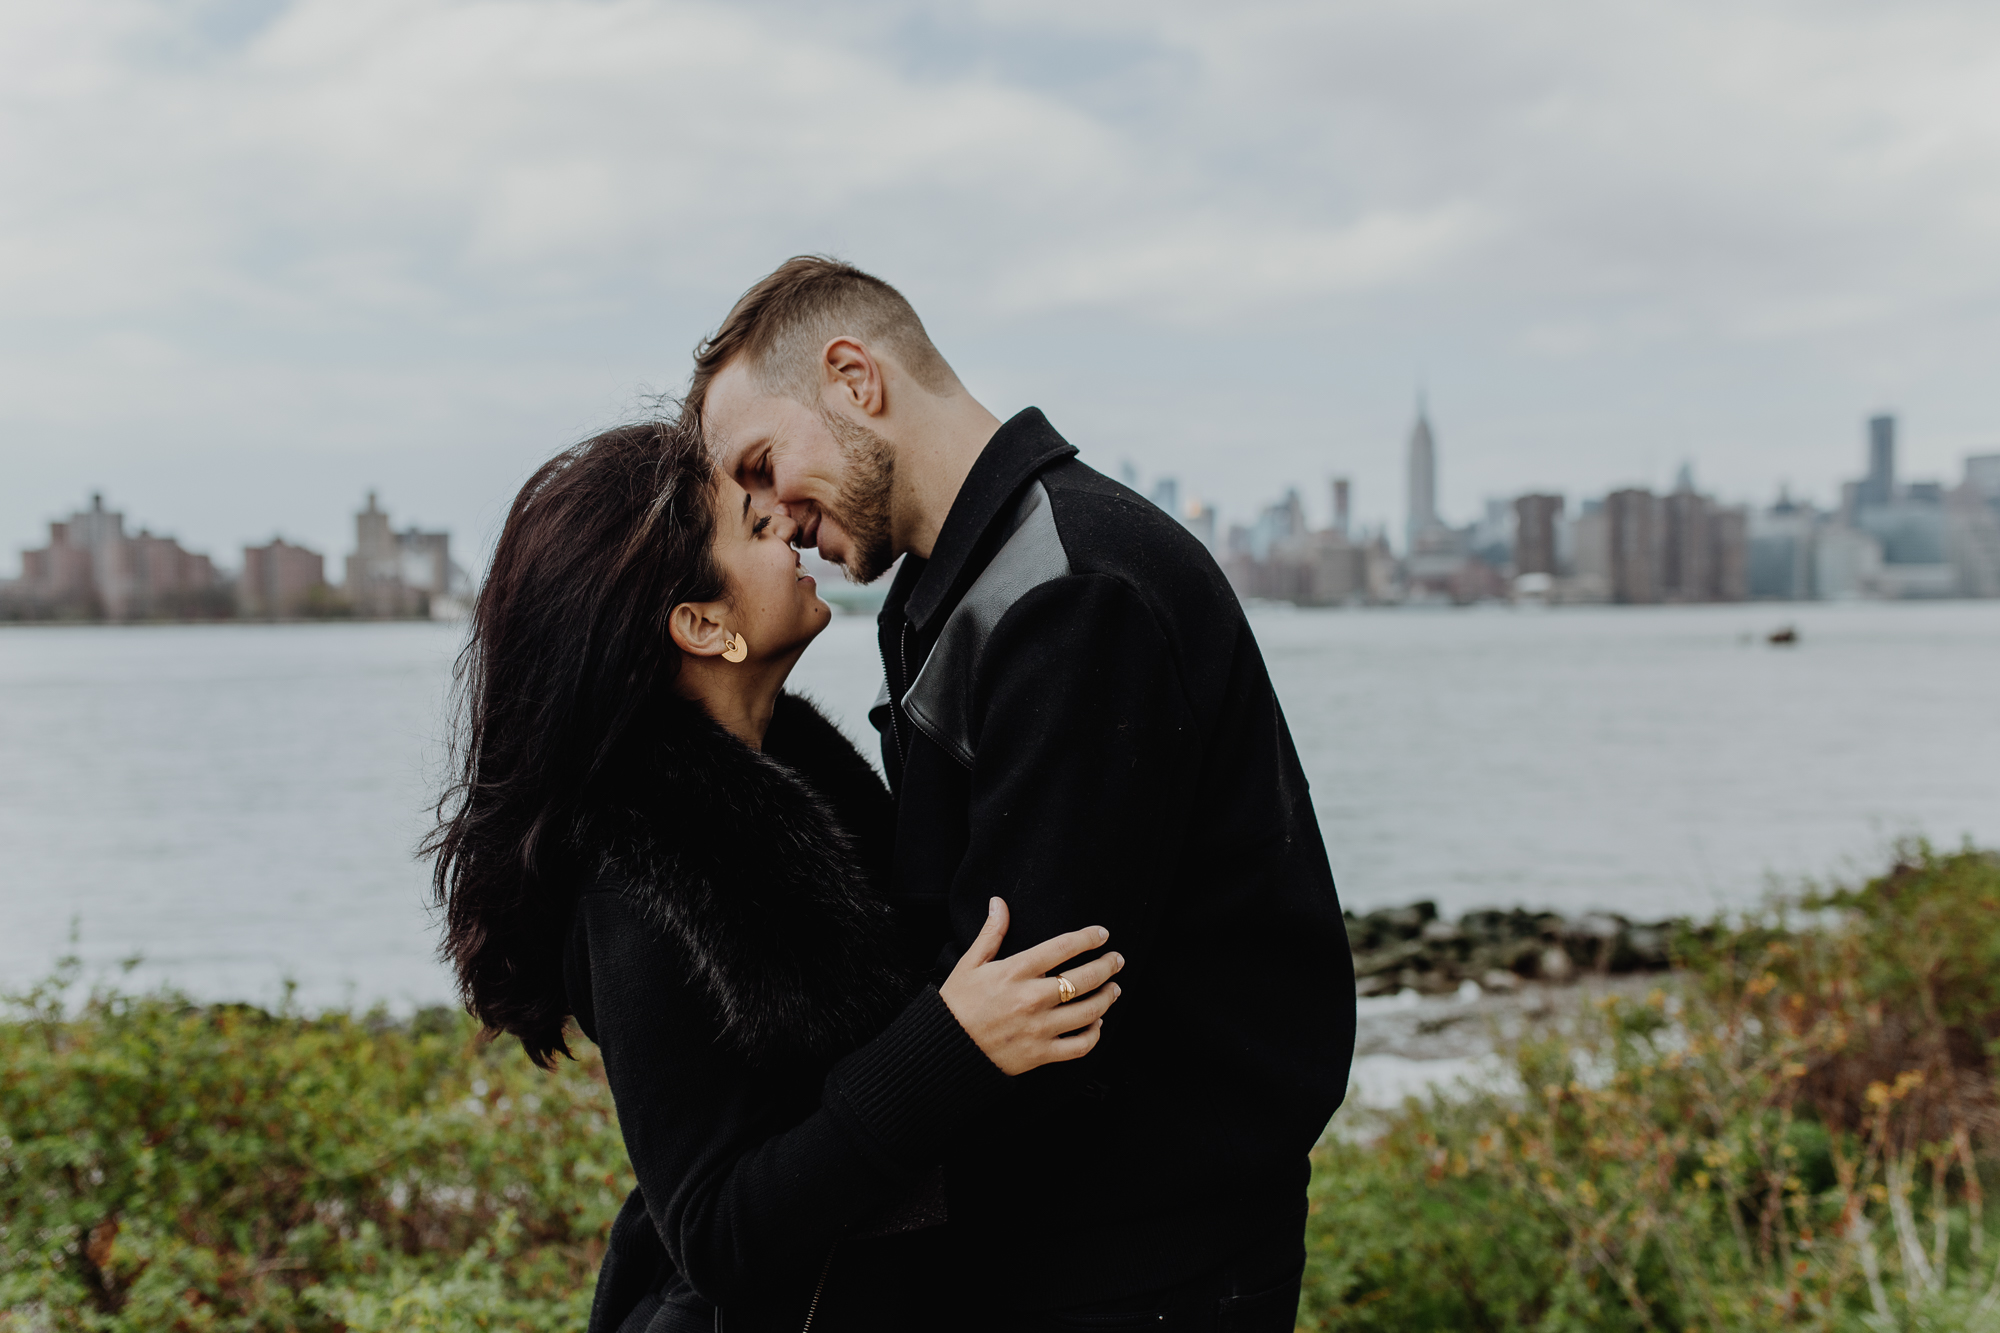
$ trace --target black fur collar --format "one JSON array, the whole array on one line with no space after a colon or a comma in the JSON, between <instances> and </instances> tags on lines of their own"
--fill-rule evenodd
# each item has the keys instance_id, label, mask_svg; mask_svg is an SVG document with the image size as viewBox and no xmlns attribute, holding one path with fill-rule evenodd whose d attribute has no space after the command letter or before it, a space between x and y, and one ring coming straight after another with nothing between
<instances>
[{"instance_id":1,"label":"black fur collar","mask_svg":"<svg viewBox=\"0 0 2000 1333\"><path fill-rule=\"evenodd\" d=\"M889 909L857 860L853 840L804 773L742 743L695 704L675 698L648 728L655 736L585 818L582 844L599 852L601 869L692 959L699 983L712 1001L726 1041L759 1065L837 1057L876 1033L912 992L915 980L894 964ZM785 695L772 728L792 740L784 752L811 766L823 789L833 781L878 780L834 726L802 699Z\"/></svg>"}]
</instances>

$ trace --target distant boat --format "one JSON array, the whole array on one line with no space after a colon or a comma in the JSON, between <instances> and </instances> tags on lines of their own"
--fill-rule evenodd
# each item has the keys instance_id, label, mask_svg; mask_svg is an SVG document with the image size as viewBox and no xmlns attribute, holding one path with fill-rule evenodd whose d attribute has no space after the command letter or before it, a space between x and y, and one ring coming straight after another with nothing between
<instances>
[{"instance_id":1,"label":"distant boat","mask_svg":"<svg viewBox=\"0 0 2000 1333\"><path fill-rule=\"evenodd\" d=\"M1773 645L1795 645L1799 639L1797 628L1787 625L1774 630L1768 635L1768 642Z\"/></svg>"}]
</instances>

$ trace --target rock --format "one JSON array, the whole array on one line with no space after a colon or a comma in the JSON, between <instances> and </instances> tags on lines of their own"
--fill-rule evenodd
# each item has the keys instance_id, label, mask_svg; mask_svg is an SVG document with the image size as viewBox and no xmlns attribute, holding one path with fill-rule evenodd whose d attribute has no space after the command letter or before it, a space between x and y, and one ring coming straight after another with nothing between
<instances>
[{"instance_id":1,"label":"rock","mask_svg":"<svg viewBox=\"0 0 2000 1333\"><path fill-rule=\"evenodd\" d=\"M1520 909L1505 911L1487 909L1465 913L1457 923L1467 935L1482 941L1504 941L1533 936L1537 933L1534 916Z\"/></svg>"},{"instance_id":2,"label":"rock","mask_svg":"<svg viewBox=\"0 0 2000 1333\"><path fill-rule=\"evenodd\" d=\"M1575 981L1582 973L1615 974L1664 970L1672 966L1672 946L1679 934L1691 929L1685 921L1672 920L1640 924L1610 912L1589 912L1573 918L1521 909L1472 911L1453 921L1439 918L1435 904L1427 901L1406 907L1346 916L1359 994L1375 996L1404 988L1427 995L1446 995L1472 983L1494 992L1531 977L1554 982Z\"/></svg>"},{"instance_id":3,"label":"rock","mask_svg":"<svg viewBox=\"0 0 2000 1333\"><path fill-rule=\"evenodd\" d=\"M1657 924L1634 926L1628 931L1623 941L1623 950L1613 961L1613 969L1617 971L1661 970L1671 966L1671 947L1675 932L1674 922L1662 922Z\"/></svg>"},{"instance_id":4,"label":"rock","mask_svg":"<svg viewBox=\"0 0 2000 1333\"><path fill-rule=\"evenodd\" d=\"M1378 974L1358 978L1356 985L1357 997L1368 998L1393 994L1399 989L1397 979L1390 974Z\"/></svg>"},{"instance_id":5,"label":"rock","mask_svg":"<svg viewBox=\"0 0 2000 1333\"><path fill-rule=\"evenodd\" d=\"M1575 964L1581 969L1602 972L1609 972L1618 941L1627 926L1622 918L1606 913L1588 913L1569 922L1560 934L1560 942Z\"/></svg>"},{"instance_id":6,"label":"rock","mask_svg":"<svg viewBox=\"0 0 2000 1333\"><path fill-rule=\"evenodd\" d=\"M1403 975L1408 986L1424 995L1445 995L1455 993L1459 988L1460 983L1455 970L1448 968L1435 968L1419 973L1406 970Z\"/></svg>"},{"instance_id":7,"label":"rock","mask_svg":"<svg viewBox=\"0 0 2000 1333\"><path fill-rule=\"evenodd\" d=\"M1528 938L1487 945L1477 950L1472 961L1475 973L1482 973L1487 970L1504 970L1525 976L1534 974L1538 957L1545 946L1539 939Z\"/></svg>"},{"instance_id":8,"label":"rock","mask_svg":"<svg viewBox=\"0 0 2000 1333\"><path fill-rule=\"evenodd\" d=\"M1514 971L1497 968L1487 969L1478 982L1486 991L1500 993L1510 993L1518 990L1523 983L1521 977Z\"/></svg>"},{"instance_id":9,"label":"rock","mask_svg":"<svg viewBox=\"0 0 2000 1333\"><path fill-rule=\"evenodd\" d=\"M1623 917L1607 913L1588 913L1576 919L1566 933L1573 938L1603 941L1614 939L1627 929L1629 924Z\"/></svg>"},{"instance_id":10,"label":"rock","mask_svg":"<svg viewBox=\"0 0 2000 1333\"><path fill-rule=\"evenodd\" d=\"M1426 947L1421 940L1412 940L1363 953L1357 953L1355 961L1357 976L1371 976L1401 971L1414 962L1426 962Z\"/></svg>"},{"instance_id":11,"label":"rock","mask_svg":"<svg viewBox=\"0 0 2000 1333\"><path fill-rule=\"evenodd\" d=\"M1387 921L1407 935L1417 935L1426 923L1437 919L1438 913L1435 903L1428 900L1421 900L1407 907L1389 910L1381 914Z\"/></svg>"}]
</instances>

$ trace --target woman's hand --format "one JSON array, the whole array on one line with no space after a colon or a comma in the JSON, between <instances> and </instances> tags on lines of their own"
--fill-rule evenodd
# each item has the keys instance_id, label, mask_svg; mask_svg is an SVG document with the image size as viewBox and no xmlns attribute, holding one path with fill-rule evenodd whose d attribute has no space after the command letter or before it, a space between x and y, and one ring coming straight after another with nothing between
<instances>
[{"instance_id":1,"label":"woman's hand","mask_svg":"<svg viewBox=\"0 0 2000 1333\"><path fill-rule=\"evenodd\" d=\"M1068 991L1050 972L1074 956L1102 946L1109 938L1105 928L1094 926L1060 935L1004 960L995 960L1010 922L1005 902L997 897L990 900L988 922L939 990L955 1018L992 1062L1010 1077L1052 1062L1072 1060L1087 1054L1100 1040L1102 1016L1120 995L1120 987L1108 980L1123 967L1123 957L1113 952L1062 974L1074 991ZM1066 993L1076 997L1068 1003L1059 1003Z\"/></svg>"}]
</instances>

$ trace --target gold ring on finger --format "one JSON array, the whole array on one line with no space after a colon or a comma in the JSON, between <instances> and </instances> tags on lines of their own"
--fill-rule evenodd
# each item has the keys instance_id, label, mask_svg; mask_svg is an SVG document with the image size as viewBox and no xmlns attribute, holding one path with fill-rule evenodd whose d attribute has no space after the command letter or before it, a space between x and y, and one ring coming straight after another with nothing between
<instances>
[{"instance_id":1,"label":"gold ring on finger","mask_svg":"<svg viewBox=\"0 0 2000 1333\"><path fill-rule=\"evenodd\" d=\"M1075 999L1078 993L1074 983L1064 976L1059 975L1054 978L1058 987L1058 1006L1065 1004Z\"/></svg>"}]
</instances>

